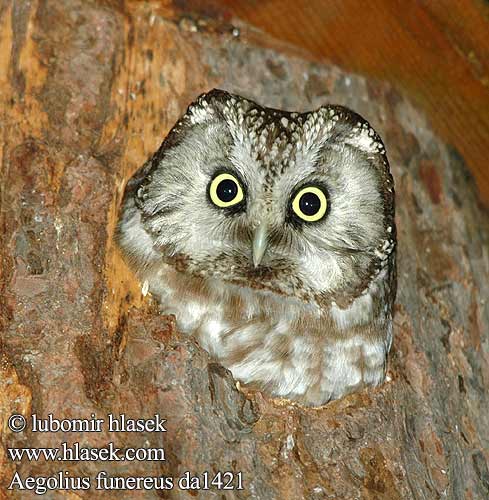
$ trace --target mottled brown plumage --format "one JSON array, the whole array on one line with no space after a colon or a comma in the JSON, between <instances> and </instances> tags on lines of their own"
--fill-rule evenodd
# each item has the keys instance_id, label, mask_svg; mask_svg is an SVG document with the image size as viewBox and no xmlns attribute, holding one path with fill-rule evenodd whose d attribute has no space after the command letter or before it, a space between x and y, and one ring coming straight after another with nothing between
<instances>
[{"instance_id":1,"label":"mottled brown plumage","mask_svg":"<svg viewBox=\"0 0 489 500\"><path fill-rule=\"evenodd\" d=\"M383 144L364 118L341 106L326 106L308 113L292 113L262 107L253 102L217 89L198 98L174 127L156 153L127 185L118 228L118 241L128 261L152 293L160 300L162 311L175 314L180 330L195 336L208 352L232 371L236 378L282 397L286 397L317 406L366 385L378 385L384 378L386 360L392 338L392 307L396 291L395 258L394 188Z\"/></svg>"}]
</instances>

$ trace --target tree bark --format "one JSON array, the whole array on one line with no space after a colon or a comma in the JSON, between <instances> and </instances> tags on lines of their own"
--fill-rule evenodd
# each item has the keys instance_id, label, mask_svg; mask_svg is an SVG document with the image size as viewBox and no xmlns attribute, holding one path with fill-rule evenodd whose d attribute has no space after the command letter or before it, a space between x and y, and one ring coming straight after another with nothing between
<instances>
[{"instance_id":1,"label":"tree bark","mask_svg":"<svg viewBox=\"0 0 489 500\"><path fill-rule=\"evenodd\" d=\"M489 216L480 206L463 157L433 134L426 119L390 86L312 62L243 26L236 27L221 19L186 17L165 3L67 0L4 1L0 1L0 103L1 107L0 174L0 483L5 497L28 498L28 491L7 490L16 470L20 477L56 475L60 471L92 480L91 491L51 491L49 498L155 498L257 498L475 499L489 497L489 244ZM273 107L306 111L327 102L347 105L367 118L384 139L396 182L397 203L399 286L388 381L379 389L369 389L315 410L239 389L229 372L213 362L195 342L176 331L173 317L160 316L150 297L145 297L114 245L113 232L125 182L156 148L190 101L213 86L236 92ZM117 448L162 447L166 461L12 461L8 453L11 447L59 447L61 442L99 448L112 441ZM167 432L109 432L105 424L101 432L32 432L31 415L64 419L99 417L106 420L109 413L136 418L163 416ZM168 476L176 479L172 490L95 491L93 480L102 469L112 476ZM186 470L193 473L242 472L244 490L181 490L176 483ZM29 424L24 432L13 433L7 425L11 414L24 414Z\"/></svg>"}]
</instances>

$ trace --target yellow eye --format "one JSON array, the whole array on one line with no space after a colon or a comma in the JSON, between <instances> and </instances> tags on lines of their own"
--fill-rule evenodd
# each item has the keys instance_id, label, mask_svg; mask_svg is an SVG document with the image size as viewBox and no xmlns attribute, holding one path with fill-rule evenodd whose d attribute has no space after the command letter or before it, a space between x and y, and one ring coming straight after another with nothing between
<instances>
[{"instance_id":1,"label":"yellow eye","mask_svg":"<svg viewBox=\"0 0 489 500\"><path fill-rule=\"evenodd\" d=\"M326 196L323 190L315 186L307 186L299 190L292 202L292 209L296 216L307 222L315 222L323 218L326 213L328 204Z\"/></svg>"},{"instance_id":2,"label":"yellow eye","mask_svg":"<svg viewBox=\"0 0 489 500\"><path fill-rule=\"evenodd\" d=\"M231 174L227 173L220 173L211 182L209 186L209 198L215 205L221 208L225 208L234 206L243 201L244 195L243 190L237 178Z\"/></svg>"}]
</instances>

